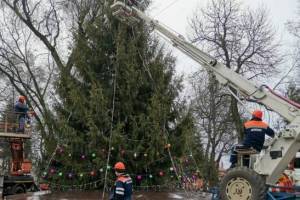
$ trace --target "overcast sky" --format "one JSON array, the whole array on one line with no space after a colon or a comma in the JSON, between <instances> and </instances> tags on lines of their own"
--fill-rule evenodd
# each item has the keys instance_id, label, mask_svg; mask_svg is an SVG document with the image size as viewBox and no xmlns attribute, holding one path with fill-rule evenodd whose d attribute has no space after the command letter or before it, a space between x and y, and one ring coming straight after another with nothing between
<instances>
[{"instance_id":1,"label":"overcast sky","mask_svg":"<svg viewBox=\"0 0 300 200\"><path fill-rule=\"evenodd\" d=\"M206 6L208 0L153 0L153 4L150 8L150 15L162 22L169 27L170 27L179 33L186 36L189 30L188 23L188 19L192 17L194 12L198 8L202 8ZM278 34L278 37L284 46L282 49L291 49L292 42L291 41L291 37L287 31L285 27L285 23L290 20L294 20L296 17L297 9L299 0L240 0L240 1L244 7L248 7L255 8L263 6L268 10L271 22L272 22ZM178 74L185 74L186 76L200 67L198 64L192 61L188 58L175 49L174 50L174 54L177 58L177 70ZM285 73L284 68L282 71L283 75Z\"/></svg>"},{"instance_id":2,"label":"overcast sky","mask_svg":"<svg viewBox=\"0 0 300 200\"><path fill-rule=\"evenodd\" d=\"M189 30L188 23L188 19L192 17L197 8L204 8L209 0L153 0L153 3L148 14L157 19L180 34L186 36ZM268 10L269 18L277 33L278 38L283 46L281 49L285 53L292 50L293 40L292 36L288 32L285 25L288 21L292 21L297 19L297 9L300 3L300 0L239 0L244 8L247 7L255 8L263 6ZM177 59L177 73L185 76L184 82L185 88L184 92L181 95L187 99L190 95L190 86L187 77L195 71L201 68L201 66L171 46L169 45L173 52L173 54ZM273 87L278 81L290 68L291 64L287 62L282 65L280 69L280 73L276 76L272 76L271 80L265 80L269 86ZM278 117L271 116L274 114L268 112L265 116L266 120L270 123L274 119L278 119Z\"/></svg>"}]
</instances>

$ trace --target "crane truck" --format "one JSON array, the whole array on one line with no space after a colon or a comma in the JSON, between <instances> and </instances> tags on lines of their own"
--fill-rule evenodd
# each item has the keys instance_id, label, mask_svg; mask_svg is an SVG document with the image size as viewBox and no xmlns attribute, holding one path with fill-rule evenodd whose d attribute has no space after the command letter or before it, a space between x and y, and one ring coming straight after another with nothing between
<instances>
[{"instance_id":1,"label":"crane truck","mask_svg":"<svg viewBox=\"0 0 300 200\"><path fill-rule=\"evenodd\" d=\"M271 89L265 85L261 86L257 86L247 79L228 68L223 64L219 62L213 57L206 53L187 41L182 36L178 35L158 21L148 16L135 5L129 5L124 1L115 0L111 7L114 16L123 22L131 24L142 22L150 26L164 37L167 41L171 43L183 53L198 63L208 71L213 73L220 84L227 87L234 89L244 96L262 104L269 109L276 112L289 123L283 131L277 134L264 152L256 156L256 159L251 167L239 166L230 170L224 177L220 184L220 198L223 200L265 200L267 192L267 185L275 185L283 172L300 148L300 105L276 93Z\"/></svg>"},{"instance_id":2,"label":"crane truck","mask_svg":"<svg viewBox=\"0 0 300 200\"><path fill-rule=\"evenodd\" d=\"M0 112L1 119L0 122L0 139L5 142L8 143L8 147L11 154L11 159L8 173L3 169L1 169L0 174L0 199L8 195L12 195L21 193L25 193L28 191L36 191L37 187L31 174L31 170L32 166L31 162L25 158L24 147L25 140L31 139L31 128L26 125L24 131L18 131L17 128L18 124L17 123L18 113L12 112ZM2 157L3 159L5 150L4 150L2 146L2 152L0 156L0 162ZM4 165L2 158L2 168Z\"/></svg>"}]
</instances>

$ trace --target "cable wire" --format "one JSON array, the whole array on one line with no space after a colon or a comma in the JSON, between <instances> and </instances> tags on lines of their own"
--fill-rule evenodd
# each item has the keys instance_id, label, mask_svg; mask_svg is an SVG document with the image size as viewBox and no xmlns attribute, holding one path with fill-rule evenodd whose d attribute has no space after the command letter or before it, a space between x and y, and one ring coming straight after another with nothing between
<instances>
[{"instance_id":1,"label":"cable wire","mask_svg":"<svg viewBox=\"0 0 300 200\"><path fill-rule=\"evenodd\" d=\"M251 114L252 113L240 99L228 86L227 88L228 90L233 97L246 109L246 111L250 113Z\"/></svg>"},{"instance_id":2,"label":"cable wire","mask_svg":"<svg viewBox=\"0 0 300 200\"><path fill-rule=\"evenodd\" d=\"M155 92L156 91L158 91L156 82L154 80L150 70L144 61L144 60L141 53L139 49L137 47L138 54L141 60L142 60L142 64L149 77L153 83ZM171 153L170 148L167 148L168 154L173 168L178 182L180 182L180 180L177 168L174 160ZM166 119L164 119L163 134L166 144L169 144L168 137L168 132L165 126L166 124ZM189 196L189 194L185 188L184 187L184 191L187 196ZM136 39L133 28L132 27L132 31L134 39Z\"/></svg>"},{"instance_id":3,"label":"cable wire","mask_svg":"<svg viewBox=\"0 0 300 200\"><path fill-rule=\"evenodd\" d=\"M273 88L274 91L281 83L292 71L297 65L298 67L296 60L294 63L287 72L278 82Z\"/></svg>"},{"instance_id":4,"label":"cable wire","mask_svg":"<svg viewBox=\"0 0 300 200\"><path fill-rule=\"evenodd\" d=\"M175 0L172 2L164 8L158 12L158 13L154 15L156 17L160 15L172 6L180 0Z\"/></svg>"},{"instance_id":5,"label":"cable wire","mask_svg":"<svg viewBox=\"0 0 300 200\"><path fill-rule=\"evenodd\" d=\"M116 89L116 84L117 78L116 80L117 74L117 70L115 70L114 78L113 95L112 105L111 120L110 134L109 143L108 158L107 158L105 174L104 183L104 187L102 195L102 199L106 198L105 197L105 193L107 185L108 166L110 161L111 151L112 140L113 132L113 122L115 106Z\"/></svg>"}]
</instances>

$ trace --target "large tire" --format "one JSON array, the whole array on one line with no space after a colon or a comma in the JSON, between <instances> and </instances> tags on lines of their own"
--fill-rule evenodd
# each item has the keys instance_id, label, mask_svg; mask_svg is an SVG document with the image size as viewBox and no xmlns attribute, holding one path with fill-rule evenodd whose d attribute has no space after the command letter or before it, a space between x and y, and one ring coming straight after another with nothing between
<instances>
[{"instance_id":1,"label":"large tire","mask_svg":"<svg viewBox=\"0 0 300 200\"><path fill-rule=\"evenodd\" d=\"M12 194L17 194L26 193L26 192L25 188L21 185L14 185L11 191L12 191Z\"/></svg>"},{"instance_id":2,"label":"large tire","mask_svg":"<svg viewBox=\"0 0 300 200\"><path fill-rule=\"evenodd\" d=\"M258 174L253 170L246 167L239 167L231 169L227 174L226 174L221 182L220 187L220 196L222 200L265 200L266 198L266 190L265 181L262 176Z\"/></svg>"},{"instance_id":3,"label":"large tire","mask_svg":"<svg viewBox=\"0 0 300 200\"><path fill-rule=\"evenodd\" d=\"M40 191L40 190L36 184L34 183L33 182L30 186L30 188L29 186L27 191L34 192Z\"/></svg>"}]
</instances>

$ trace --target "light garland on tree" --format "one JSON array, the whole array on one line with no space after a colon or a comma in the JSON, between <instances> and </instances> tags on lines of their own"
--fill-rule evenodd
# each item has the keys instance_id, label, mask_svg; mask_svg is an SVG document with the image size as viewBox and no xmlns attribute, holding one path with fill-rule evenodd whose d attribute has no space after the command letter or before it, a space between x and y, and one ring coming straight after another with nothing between
<instances>
[{"instance_id":1,"label":"light garland on tree","mask_svg":"<svg viewBox=\"0 0 300 200\"><path fill-rule=\"evenodd\" d=\"M80 180L86 177L96 177L103 176L105 166L97 170L95 169L89 171L83 172L78 172L72 171L63 173L62 171L58 170L52 167L47 171L43 172L42 178L46 180L55 176L65 179L66 176L68 180L72 180L78 176ZM152 180L154 177L159 178L163 178L168 174L170 178L174 178L175 172L177 169L172 166L169 168L169 172L161 170L157 173L149 173L143 174L139 173L135 174L129 174L134 178L140 183L144 180ZM83 184L75 185L70 186L57 184L52 182L48 180L49 183L53 185L53 184L60 187L71 188L83 188L89 185L89 186L93 185L96 181L92 182ZM121 149L120 152L121 155L125 155L127 151L128 152L133 152L133 157L136 158L140 155L143 155L145 158L149 157L147 152L144 153L130 150ZM94 159L98 157L96 152L90 154L90 156L83 154L79 155L80 160L85 160L89 158ZM56 155L62 155L66 153L64 147L58 147L56 150ZM134 186L141 188L162 187L162 185L148 185L146 186ZM183 183L188 181L188 178L184 178L187 176L178 175L178 179L182 180ZM147 164L149 166L156 162L161 161L168 157L164 157ZM185 157L185 161L188 162L188 157L190 157L194 159L192 153ZM166 150L171 148L171 144L168 143L164 146ZM70 153L66 154L70 157L77 157ZM106 166L108 170L112 169L110 165ZM156 155L158 156L161 154L157 151ZM112 146L111 149L113 151L116 149ZM105 149L102 149L102 153L106 152ZM196 174L200 172L197 168ZM96 183L100 183L99 179ZM192 179L195 179L194 174Z\"/></svg>"}]
</instances>

